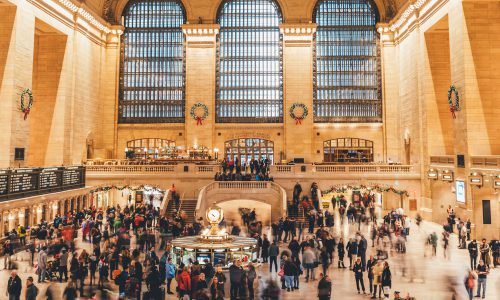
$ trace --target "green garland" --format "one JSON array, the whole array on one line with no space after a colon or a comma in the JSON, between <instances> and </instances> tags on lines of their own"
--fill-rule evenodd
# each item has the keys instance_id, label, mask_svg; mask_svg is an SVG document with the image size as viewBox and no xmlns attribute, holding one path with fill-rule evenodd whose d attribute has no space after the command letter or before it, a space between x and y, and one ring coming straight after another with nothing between
<instances>
[{"instance_id":1,"label":"green garland","mask_svg":"<svg viewBox=\"0 0 500 300\"><path fill-rule=\"evenodd\" d=\"M29 88L25 88L21 94L20 97L20 106L21 110L24 114L24 120L26 120L33 105L33 97L32 92ZM29 97L27 107L24 100L26 95Z\"/></svg>"},{"instance_id":2,"label":"green garland","mask_svg":"<svg viewBox=\"0 0 500 300\"><path fill-rule=\"evenodd\" d=\"M190 113L191 117L195 120L197 121L197 125L202 125L202 121L205 120L208 116L208 112L209 114L208 108L205 104L201 103L195 103L191 108ZM197 115L196 112L198 108L202 108L203 110L203 115L201 116Z\"/></svg>"},{"instance_id":3,"label":"green garland","mask_svg":"<svg viewBox=\"0 0 500 300\"><path fill-rule=\"evenodd\" d=\"M448 92L448 103L450 108L450 112L451 112L454 119L456 118L455 112L460 110L460 102L459 95L458 91L454 85L452 84ZM453 103L452 95L455 95L455 102Z\"/></svg>"},{"instance_id":4,"label":"green garland","mask_svg":"<svg viewBox=\"0 0 500 300\"><path fill-rule=\"evenodd\" d=\"M291 118L292 118L296 121L296 125L298 124L302 124L302 120L304 120L308 115L308 109L306 105L302 103L293 103L290 108L289 110L289 114ZM295 113L295 109L297 108L302 108L303 112L303 113L301 116L297 116Z\"/></svg>"},{"instance_id":5,"label":"green garland","mask_svg":"<svg viewBox=\"0 0 500 300\"><path fill-rule=\"evenodd\" d=\"M122 186L112 185L110 186L106 186L98 187L90 191L90 193L103 192L104 192L115 189L121 191L125 189L130 189L128 190L136 191L143 190L145 187L145 185L134 186L126 185ZM152 189L161 190L160 188L152 186L154 188Z\"/></svg>"},{"instance_id":6,"label":"green garland","mask_svg":"<svg viewBox=\"0 0 500 300\"><path fill-rule=\"evenodd\" d=\"M400 190L395 188L391 186L389 187L385 187L377 185L373 186L359 185L340 185L338 186L334 186L327 190L321 192L324 195L334 192L337 193L345 193L350 190L372 190L376 191L380 193L385 192L392 192L402 196L410 197L408 191L404 190Z\"/></svg>"}]
</instances>

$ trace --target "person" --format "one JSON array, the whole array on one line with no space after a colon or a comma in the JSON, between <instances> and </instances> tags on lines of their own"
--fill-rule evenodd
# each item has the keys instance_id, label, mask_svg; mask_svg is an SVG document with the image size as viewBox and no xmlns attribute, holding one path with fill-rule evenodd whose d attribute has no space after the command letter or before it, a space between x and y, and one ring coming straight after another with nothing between
<instances>
[{"instance_id":1,"label":"person","mask_svg":"<svg viewBox=\"0 0 500 300\"><path fill-rule=\"evenodd\" d=\"M26 300L36 300L37 294L38 296L39 291L38 287L35 286L33 282L35 282L34 281L33 277L29 276L27 279L26 298Z\"/></svg>"},{"instance_id":2,"label":"person","mask_svg":"<svg viewBox=\"0 0 500 300\"><path fill-rule=\"evenodd\" d=\"M5 244L3 246L4 264L4 269L6 270L10 269L11 263L11 257L14 253L13 245L12 245L10 240L6 240Z\"/></svg>"},{"instance_id":3,"label":"person","mask_svg":"<svg viewBox=\"0 0 500 300\"><path fill-rule=\"evenodd\" d=\"M339 259L338 257L338 268L346 268L343 261L345 253L344 244L343 238L340 238L337 247Z\"/></svg>"},{"instance_id":4,"label":"person","mask_svg":"<svg viewBox=\"0 0 500 300\"><path fill-rule=\"evenodd\" d=\"M294 290L294 280L295 276L299 273L295 264L291 261L290 257L285 257L285 262L283 268L286 290L289 292Z\"/></svg>"},{"instance_id":5,"label":"person","mask_svg":"<svg viewBox=\"0 0 500 300\"><path fill-rule=\"evenodd\" d=\"M373 270L373 279L374 277L373 284L373 293L371 298L375 300L377 293L377 287L378 289L378 297L381 298L382 289L381 282L381 277L383 269L383 265L382 261L379 261L374 265Z\"/></svg>"},{"instance_id":6,"label":"person","mask_svg":"<svg viewBox=\"0 0 500 300\"><path fill-rule=\"evenodd\" d=\"M73 279L71 279L66 287L63 292L63 298L66 300L76 300L77 298L77 289L75 283Z\"/></svg>"},{"instance_id":7,"label":"person","mask_svg":"<svg viewBox=\"0 0 500 300\"><path fill-rule=\"evenodd\" d=\"M44 281L45 281L46 272L47 262L47 255L46 251L47 249L45 245L40 251L38 255L38 282L40 283Z\"/></svg>"},{"instance_id":8,"label":"person","mask_svg":"<svg viewBox=\"0 0 500 300\"><path fill-rule=\"evenodd\" d=\"M218 266L216 269L216 272L214 277L216 277L218 282L217 283L217 289L222 291L223 295L225 290L224 286L226 281L226 277L223 272L222 267Z\"/></svg>"},{"instance_id":9,"label":"person","mask_svg":"<svg viewBox=\"0 0 500 300\"><path fill-rule=\"evenodd\" d=\"M104 282L107 278L109 274L109 265L107 261L104 256L105 255L101 255L98 266L99 268L99 278L98 285L101 290L104 286Z\"/></svg>"},{"instance_id":10,"label":"person","mask_svg":"<svg viewBox=\"0 0 500 300\"><path fill-rule=\"evenodd\" d=\"M469 244L467 248L469 248L468 249L470 260L471 269L474 270L476 266L477 259L478 253L478 246L476 241L474 238Z\"/></svg>"},{"instance_id":11,"label":"person","mask_svg":"<svg viewBox=\"0 0 500 300\"><path fill-rule=\"evenodd\" d=\"M360 284L364 295L365 293L366 295L363 277L363 271L364 271L360 256L356 260L352 269L355 275L356 285L358 293L359 295L360 293Z\"/></svg>"},{"instance_id":12,"label":"person","mask_svg":"<svg viewBox=\"0 0 500 300\"><path fill-rule=\"evenodd\" d=\"M276 240L274 240L272 244L269 248L269 260L270 258L269 265L269 272L272 273L272 267L274 263L275 271L276 272L278 272L277 259L278 254L279 256L279 248L276 242Z\"/></svg>"},{"instance_id":13,"label":"person","mask_svg":"<svg viewBox=\"0 0 500 300\"><path fill-rule=\"evenodd\" d=\"M366 268L368 276L369 282L369 289L371 295L373 291L373 282L374 276L373 269L377 262L376 261L373 256L370 256L368 261L367 262Z\"/></svg>"},{"instance_id":14,"label":"person","mask_svg":"<svg viewBox=\"0 0 500 300\"><path fill-rule=\"evenodd\" d=\"M148 288L149 292L149 295L150 299L154 300L161 299L161 292L160 287L162 283L162 281L160 278L160 274L156 266L153 265L151 268L151 272L149 274L146 279L146 284Z\"/></svg>"},{"instance_id":15,"label":"person","mask_svg":"<svg viewBox=\"0 0 500 300\"><path fill-rule=\"evenodd\" d=\"M20 296L22 288L22 282L20 278L17 274L17 271L12 271L8 281L8 284L6 292L9 298L9 300L20 300Z\"/></svg>"},{"instance_id":16,"label":"person","mask_svg":"<svg viewBox=\"0 0 500 300\"><path fill-rule=\"evenodd\" d=\"M268 262L269 253L270 243L268 239L266 234L264 234L263 237L261 250L261 254L263 262L266 263Z\"/></svg>"},{"instance_id":17,"label":"person","mask_svg":"<svg viewBox=\"0 0 500 300\"><path fill-rule=\"evenodd\" d=\"M363 270L364 271L366 267L366 253L368 245L366 238L362 235L359 237L361 237L358 244L358 255L361 259L361 262Z\"/></svg>"},{"instance_id":18,"label":"person","mask_svg":"<svg viewBox=\"0 0 500 300\"><path fill-rule=\"evenodd\" d=\"M246 279L245 272L242 266L241 265L241 260L237 259L236 259L229 269L230 281L230 295L231 299L239 299L241 295L245 294L244 293L244 286Z\"/></svg>"},{"instance_id":19,"label":"person","mask_svg":"<svg viewBox=\"0 0 500 300\"><path fill-rule=\"evenodd\" d=\"M388 298L390 294L389 292L391 287L392 287L392 277L389 265L387 261L385 263L384 261L384 266L381 277L381 283L383 292L385 297Z\"/></svg>"},{"instance_id":20,"label":"person","mask_svg":"<svg viewBox=\"0 0 500 300\"><path fill-rule=\"evenodd\" d=\"M189 296L191 291L191 278L189 272L189 268L185 265L182 270L182 272L180 272L176 278L176 279L178 286L179 297L181 298L185 296Z\"/></svg>"},{"instance_id":21,"label":"person","mask_svg":"<svg viewBox=\"0 0 500 300\"><path fill-rule=\"evenodd\" d=\"M326 247L323 247L321 250L320 255L320 259L323 271L323 274L327 274L327 272L329 265L330 261L329 263L330 258L326 250Z\"/></svg>"},{"instance_id":22,"label":"person","mask_svg":"<svg viewBox=\"0 0 500 300\"><path fill-rule=\"evenodd\" d=\"M394 300L406 300L404 299L400 296L400 292L399 291L395 291L394 294ZM408 296L406 299L410 300L409 299Z\"/></svg>"},{"instance_id":23,"label":"person","mask_svg":"<svg viewBox=\"0 0 500 300\"><path fill-rule=\"evenodd\" d=\"M482 242L480 246L479 245L480 256L481 254L481 259L484 263L485 265L489 267L491 265L490 252L490 247L488 243L487 244L486 239L482 239Z\"/></svg>"},{"instance_id":24,"label":"person","mask_svg":"<svg viewBox=\"0 0 500 300\"><path fill-rule=\"evenodd\" d=\"M254 282L257 276L255 268L255 266L250 262L247 267L248 267L248 270L246 275L247 281L248 298L249 300L253 300L254 298L255 293L254 292Z\"/></svg>"},{"instance_id":25,"label":"person","mask_svg":"<svg viewBox=\"0 0 500 300\"><path fill-rule=\"evenodd\" d=\"M124 297L126 292L126 284L129 279L129 267L127 264L120 273L115 279L115 285L116 283L119 287L119 295L120 297ZM82 287L80 287L81 289L82 292Z\"/></svg>"},{"instance_id":26,"label":"person","mask_svg":"<svg viewBox=\"0 0 500 300\"><path fill-rule=\"evenodd\" d=\"M480 297L481 295L481 289L482 291L482 296L483 300L485 298L486 288L487 276L489 272L488 266L485 264L483 260L480 260L478 265L476 269L476 272L478 276L478 285L477 290L476 297Z\"/></svg>"},{"instance_id":27,"label":"person","mask_svg":"<svg viewBox=\"0 0 500 300\"><path fill-rule=\"evenodd\" d=\"M171 295L174 294L171 290L171 283L176 273L176 268L175 264L172 263L172 259L173 258L169 257L166 264L166 280L167 290L167 294Z\"/></svg>"},{"instance_id":28,"label":"person","mask_svg":"<svg viewBox=\"0 0 500 300\"><path fill-rule=\"evenodd\" d=\"M65 278L65 281L68 281L68 270L67 268L69 255L65 248L63 248L59 257L59 282L62 282L63 274Z\"/></svg>"},{"instance_id":29,"label":"person","mask_svg":"<svg viewBox=\"0 0 500 300\"><path fill-rule=\"evenodd\" d=\"M469 300L471 300L473 299L473 295L475 284L475 276L473 271L471 270L470 270L465 278L464 283L466 289L469 297Z\"/></svg>"},{"instance_id":30,"label":"person","mask_svg":"<svg viewBox=\"0 0 500 300\"><path fill-rule=\"evenodd\" d=\"M328 275L325 275L321 273L320 275L320 279L318 283L318 299L321 300L329 300L331 296L332 287L332 283Z\"/></svg>"},{"instance_id":31,"label":"person","mask_svg":"<svg viewBox=\"0 0 500 300\"><path fill-rule=\"evenodd\" d=\"M312 250L311 247L306 247L306 248L303 253L302 257L304 266L306 270L306 282L308 282L310 278L311 280L315 280L314 267L314 263L316 260L315 254Z\"/></svg>"}]
</instances>

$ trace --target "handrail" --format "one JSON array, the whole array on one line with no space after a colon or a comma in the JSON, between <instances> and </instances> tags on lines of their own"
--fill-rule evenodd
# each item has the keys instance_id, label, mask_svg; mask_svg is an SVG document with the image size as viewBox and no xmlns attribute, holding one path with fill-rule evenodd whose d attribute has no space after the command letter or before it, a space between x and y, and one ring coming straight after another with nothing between
<instances>
[{"instance_id":1,"label":"handrail","mask_svg":"<svg viewBox=\"0 0 500 300\"><path fill-rule=\"evenodd\" d=\"M167 210L170 199L170 189L167 189L167 190L164 194L163 200L160 206L160 214L161 216L165 216L166 214L166 210Z\"/></svg>"}]
</instances>

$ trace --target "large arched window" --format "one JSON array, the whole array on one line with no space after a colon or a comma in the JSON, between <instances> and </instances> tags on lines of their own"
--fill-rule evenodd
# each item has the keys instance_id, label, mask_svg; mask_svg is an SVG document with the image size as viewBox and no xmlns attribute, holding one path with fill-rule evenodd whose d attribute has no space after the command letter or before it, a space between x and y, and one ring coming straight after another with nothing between
<instances>
[{"instance_id":1,"label":"large arched window","mask_svg":"<svg viewBox=\"0 0 500 300\"><path fill-rule=\"evenodd\" d=\"M314 75L314 122L381 122L381 82L378 37L376 29L377 15L376 7L371 0L320 0L314 10L313 21L318 25L316 33Z\"/></svg>"},{"instance_id":2,"label":"large arched window","mask_svg":"<svg viewBox=\"0 0 500 300\"><path fill-rule=\"evenodd\" d=\"M185 12L179 0L131 0L124 11L123 15L125 30L122 36L121 51L120 80L119 107L119 123L179 123L184 122L185 88L184 56L183 35L181 26L185 23Z\"/></svg>"},{"instance_id":3,"label":"large arched window","mask_svg":"<svg viewBox=\"0 0 500 300\"><path fill-rule=\"evenodd\" d=\"M220 123L278 123L283 121L283 77L282 54L282 41L279 29L279 25L282 19L279 7L273 0L226 0L221 6L218 16L218 22L221 26L218 44L217 74L216 121Z\"/></svg>"}]
</instances>

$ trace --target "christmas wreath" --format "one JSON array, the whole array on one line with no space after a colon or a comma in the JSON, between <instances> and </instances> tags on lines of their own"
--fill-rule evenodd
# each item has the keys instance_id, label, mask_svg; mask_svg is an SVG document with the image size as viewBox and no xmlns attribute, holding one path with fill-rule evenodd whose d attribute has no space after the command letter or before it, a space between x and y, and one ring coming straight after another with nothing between
<instances>
[{"instance_id":1,"label":"christmas wreath","mask_svg":"<svg viewBox=\"0 0 500 300\"><path fill-rule=\"evenodd\" d=\"M450 107L450 112L451 112L454 119L456 119L456 115L455 112L460 110L460 102L459 95L458 91L454 85L451 85L451 86L448 92L448 103ZM455 96L455 100L454 102L452 98L453 94Z\"/></svg>"},{"instance_id":2,"label":"christmas wreath","mask_svg":"<svg viewBox=\"0 0 500 300\"><path fill-rule=\"evenodd\" d=\"M26 120L32 107L33 103L33 97L32 92L29 88L25 88L27 89L24 89L20 96L20 106L21 110L24 114L24 120ZM28 96L28 102L26 106L25 100L25 96Z\"/></svg>"},{"instance_id":3,"label":"christmas wreath","mask_svg":"<svg viewBox=\"0 0 500 300\"><path fill-rule=\"evenodd\" d=\"M195 103L191 108L190 113L191 117L197 121L197 125L202 125L202 121L206 119L208 116L208 108L205 104L201 103Z\"/></svg>"},{"instance_id":4,"label":"christmas wreath","mask_svg":"<svg viewBox=\"0 0 500 300\"><path fill-rule=\"evenodd\" d=\"M293 103L289 110L289 115L296 121L296 125L298 124L302 124L302 120L303 120L307 117L308 113L308 109L306 105L302 103Z\"/></svg>"}]
</instances>

